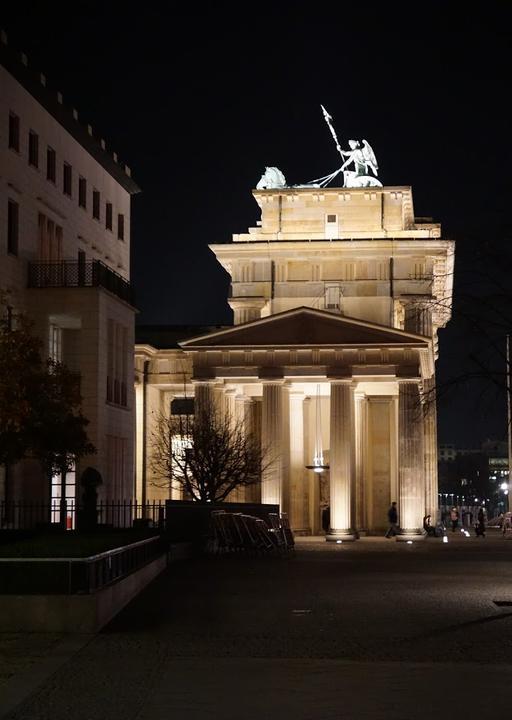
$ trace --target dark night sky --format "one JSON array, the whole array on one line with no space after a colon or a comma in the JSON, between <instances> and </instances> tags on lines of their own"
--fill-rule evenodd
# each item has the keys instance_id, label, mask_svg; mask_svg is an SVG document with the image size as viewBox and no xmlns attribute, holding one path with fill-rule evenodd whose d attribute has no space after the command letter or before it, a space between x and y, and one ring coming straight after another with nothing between
<instances>
[{"instance_id":1,"label":"dark night sky","mask_svg":"<svg viewBox=\"0 0 512 720\"><path fill-rule=\"evenodd\" d=\"M1 21L11 44L26 52L30 63L47 74L49 86L62 90L64 101L78 108L82 122L89 122L130 167L143 192L133 202L132 271L142 323L199 324L232 322L226 301L228 278L206 245L228 241L233 232L242 232L259 217L251 192L267 164L279 166L291 183L304 182L334 170L340 163L319 106L322 102L331 114L343 146L349 137L367 138L375 149L384 185L413 185L416 216L432 216L443 224L443 236L457 241L455 291L483 243L490 238L505 242L511 236L507 213L510 158L510 115L505 103L510 92L512 14L504 2L479 2L473 10L458 3L304 3L300 2L182 4L179 15L170 4L141 4L135 13L127 4L76 2L66 10L56 3L20 3L16 9L3 10ZM440 407L440 440L472 445L488 436L504 437L507 428L503 396L476 400L477 393L464 391ZM439 383L463 366L473 339L456 319L440 335Z\"/></svg>"}]
</instances>

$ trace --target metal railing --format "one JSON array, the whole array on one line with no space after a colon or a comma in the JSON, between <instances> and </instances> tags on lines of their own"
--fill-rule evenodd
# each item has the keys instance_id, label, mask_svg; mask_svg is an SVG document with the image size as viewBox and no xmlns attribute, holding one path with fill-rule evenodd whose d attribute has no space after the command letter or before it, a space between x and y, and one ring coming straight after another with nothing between
<instances>
[{"instance_id":1,"label":"metal railing","mask_svg":"<svg viewBox=\"0 0 512 720\"><path fill-rule=\"evenodd\" d=\"M88 594L93 593L131 574L166 553L167 549L165 541L159 535L127 545L109 550L92 556L79 558L0 558L0 572L2 579L2 592L9 594L15 593L40 594Z\"/></svg>"},{"instance_id":2,"label":"metal railing","mask_svg":"<svg viewBox=\"0 0 512 720\"><path fill-rule=\"evenodd\" d=\"M135 301L133 289L128 281L105 264L98 260L86 261L65 260L55 263L29 263L28 270L28 288L67 288L90 287L102 287L133 306Z\"/></svg>"},{"instance_id":3,"label":"metal railing","mask_svg":"<svg viewBox=\"0 0 512 720\"><path fill-rule=\"evenodd\" d=\"M71 499L64 502L54 500L50 502L0 502L0 529L19 530L27 530L45 527L59 526L67 530L79 529L82 514L88 510ZM130 528L137 525L145 525L161 528L165 523L165 501L155 501L144 503L144 504L133 501L98 501L96 508L96 521L98 525L116 528Z\"/></svg>"}]
</instances>

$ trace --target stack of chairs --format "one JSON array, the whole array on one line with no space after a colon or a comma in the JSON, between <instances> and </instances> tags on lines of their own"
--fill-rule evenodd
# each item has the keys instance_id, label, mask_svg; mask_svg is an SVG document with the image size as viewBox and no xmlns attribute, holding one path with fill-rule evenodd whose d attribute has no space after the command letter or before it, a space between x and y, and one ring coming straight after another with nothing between
<instances>
[{"instance_id":1,"label":"stack of chairs","mask_svg":"<svg viewBox=\"0 0 512 720\"><path fill-rule=\"evenodd\" d=\"M277 548L284 550L289 550L293 549L295 545L293 533L290 526L287 513L269 513L270 529L270 533Z\"/></svg>"},{"instance_id":2,"label":"stack of chairs","mask_svg":"<svg viewBox=\"0 0 512 720\"><path fill-rule=\"evenodd\" d=\"M290 545L290 536L293 543L293 535L287 522L288 531L283 526L277 534L272 527L268 527L263 519L241 513L231 513L220 510L210 512L210 536L208 546L210 552L216 554L236 552L242 551L257 554L270 552L278 548L288 549Z\"/></svg>"}]
</instances>

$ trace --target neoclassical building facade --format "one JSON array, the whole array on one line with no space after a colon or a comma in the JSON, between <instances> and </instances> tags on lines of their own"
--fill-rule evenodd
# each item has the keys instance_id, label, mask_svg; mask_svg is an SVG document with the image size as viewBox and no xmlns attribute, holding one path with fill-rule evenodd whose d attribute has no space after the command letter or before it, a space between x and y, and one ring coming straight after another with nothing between
<instances>
[{"instance_id":1,"label":"neoclassical building facade","mask_svg":"<svg viewBox=\"0 0 512 720\"><path fill-rule=\"evenodd\" d=\"M5 292L13 315L22 311L33 324L33 331L41 340L41 355L63 363L79 375L83 414L89 421L86 432L98 452L81 460L65 477L54 475L50 483L37 462L28 460L0 471L0 503L9 508L14 503L37 503L43 509L50 503L58 506L63 497L71 508L81 497L80 474L87 465L96 468L104 478L98 492L102 500L117 501L129 500L133 490L134 466L133 444L134 428L133 358L135 307L130 279L131 197L140 191L128 167L111 151L90 125L80 123L77 109L67 106L60 92L52 90L45 76L28 58L10 45L4 31L0 34L0 292ZM10 526L12 519L9 512L0 518L0 526Z\"/></svg>"},{"instance_id":2,"label":"neoclassical building facade","mask_svg":"<svg viewBox=\"0 0 512 720\"><path fill-rule=\"evenodd\" d=\"M172 335L167 343L144 338L136 347L137 464L136 491L138 498L162 498L171 492L153 487L150 468L151 435L156 411L172 412L172 399L194 396L196 405L212 400L225 408L247 433L257 433L270 459L260 486L233 493L233 499L279 503L297 533L321 533L323 508L330 506L329 540L343 540L383 531L390 502L397 501L402 538L421 534L423 515L437 511L437 453L435 395L435 363L438 352L438 332L450 318L455 243L441 238L441 228L429 218L415 218L410 186L362 188L287 187L253 190L261 215L256 227L235 235L229 243L209 246L232 280L228 302L234 313L234 326Z\"/></svg>"}]
</instances>

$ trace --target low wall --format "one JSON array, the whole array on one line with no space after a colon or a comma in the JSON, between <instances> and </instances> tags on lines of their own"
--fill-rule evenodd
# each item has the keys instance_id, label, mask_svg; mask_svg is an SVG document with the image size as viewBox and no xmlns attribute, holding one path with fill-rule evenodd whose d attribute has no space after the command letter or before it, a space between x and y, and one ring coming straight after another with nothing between
<instances>
[{"instance_id":1,"label":"low wall","mask_svg":"<svg viewBox=\"0 0 512 720\"><path fill-rule=\"evenodd\" d=\"M0 632L71 632L84 633L95 632L105 625L147 585L164 570L167 564L167 555L164 554L121 580L113 583L92 594L72 595L0 595Z\"/></svg>"}]
</instances>

